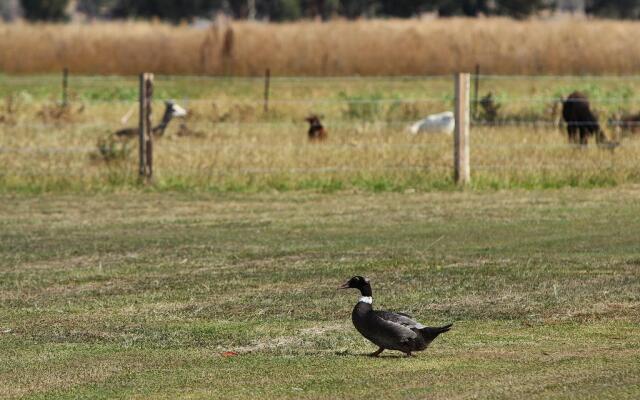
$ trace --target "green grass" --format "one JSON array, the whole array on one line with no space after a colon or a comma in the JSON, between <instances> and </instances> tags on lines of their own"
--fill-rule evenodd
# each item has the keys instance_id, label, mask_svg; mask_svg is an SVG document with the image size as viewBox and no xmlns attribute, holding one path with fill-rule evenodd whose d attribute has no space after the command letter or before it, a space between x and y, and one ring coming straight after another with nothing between
<instances>
[{"instance_id":1,"label":"green grass","mask_svg":"<svg viewBox=\"0 0 640 400\"><path fill-rule=\"evenodd\" d=\"M57 194L40 195L5 194L0 197L0 393L1 398L409 398L638 398L640 394L640 253L637 239L640 235L640 186L621 186L616 189L421 193L378 193L340 190L332 194L304 191L281 193L107 193L91 195ZM427 324L455 323L454 328L412 359L400 358L391 352L376 360L363 355L376 349L357 334L349 319L357 294L334 289L355 273L372 278L376 307L408 312ZM222 357L224 351L237 351L237 357Z\"/></svg>"}]
</instances>

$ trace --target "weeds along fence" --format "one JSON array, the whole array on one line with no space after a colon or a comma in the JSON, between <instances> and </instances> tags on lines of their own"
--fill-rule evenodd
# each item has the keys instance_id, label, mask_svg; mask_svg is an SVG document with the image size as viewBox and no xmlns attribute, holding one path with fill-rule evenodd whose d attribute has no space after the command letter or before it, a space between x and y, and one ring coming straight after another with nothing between
<instances>
[{"instance_id":1,"label":"weeds along fence","mask_svg":"<svg viewBox=\"0 0 640 400\"><path fill-rule=\"evenodd\" d=\"M640 143L633 132L639 122L627 118L640 112L640 77L479 76L469 84L469 118L468 157L469 173L453 173L456 159L463 165L466 156L450 134L409 134L409 126L428 115L456 109L457 93L452 76L414 77L283 78L269 75L253 78L226 78L155 76L149 128L159 126L168 99L188 110L188 116L171 120L162 136L156 136L153 145L153 181L157 187L223 190L243 190L313 188L327 190L361 186L375 190L404 190L454 187L457 178L479 187L555 187L567 185L597 186L640 181L637 162ZM58 188L96 189L138 184L140 145L136 135L128 140L117 139L113 133L124 128L140 129L138 115L140 84L138 77L59 76L0 76L0 187L4 190L54 190ZM576 89L587 93L609 139L621 145L609 150L596 147L594 139L586 149L569 144L560 116L561 99ZM309 143L305 118L312 113L320 116L329 138L321 143Z\"/></svg>"}]
</instances>

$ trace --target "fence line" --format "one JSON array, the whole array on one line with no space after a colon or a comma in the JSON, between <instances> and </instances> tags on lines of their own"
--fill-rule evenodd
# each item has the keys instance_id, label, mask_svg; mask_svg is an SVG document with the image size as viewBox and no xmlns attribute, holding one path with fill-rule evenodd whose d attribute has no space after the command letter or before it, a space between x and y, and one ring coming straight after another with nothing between
<instances>
[{"instance_id":1,"label":"fence line","mask_svg":"<svg viewBox=\"0 0 640 400\"><path fill-rule=\"evenodd\" d=\"M57 128L64 129L70 127L79 129L86 128L100 128L106 131L116 127L107 127L106 123L90 122L92 123L76 123L74 122L62 121L54 121L50 123L43 122L41 123L36 122L22 123L8 124L10 123L4 124L13 129L27 128L32 129L37 129L39 128L44 129Z\"/></svg>"},{"instance_id":2,"label":"fence line","mask_svg":"<svg viewBox=\"0 0 640 400\"><path fill-rule=\"evenodd\" d=\"M445 75L409 75L367 76L349 75L351 76L286 76L272 75L270 79L277 82L301 82L305 83L312 82L317 82L321 83L327 81L334 82L347 81L368 83L372 81L379 82L389 81L390 82L403 81L407 82L422 81L450 81L451 75L447 74ZM160 82L167 81L215 81L223 83L232 82L264 82L264 75L248 76L225 76L203 75L156 75L155 80ZM72 78L74 82L111 82L118 81L134 83L138 80L135 75L79 75L73 74ZM32 76L6 75L0 75L0 84L11 82L32 82L36 83L49 82L59 82L60 78L55 74L51 74Z\"/></svg>"},{"instance_id":3,"label":"fence line","mask_svg":"<svg viewBox=\"0 0 640 400\"><path fill-rule=\"evenodd\" d=\"M610 166L606 166L597 164L573 164L551 163L537 164L534 167L525 165L512 165L506 166L502 164L491 164L485 165L481 164L472 166L474 170L495 172L496 171L508 172L515 171L528 171L535 172L539 169L550 170L557 170L560 168L570 171L578 171L583 172L584 168L587 167L599 166L604 169L615 167L632 168L637 167L637 163L616 163Z\"/></svg>"},{"instance_id":4,"label":"fence line","mask_svg":"<svg viewBox=\"0 0 640 400\"><path fill-rule=\"evenodd\" d=\"M365 173L373 171L415 171L427 173L433 172L437 170L448 171L451 167L444 165L407 165L405 166L390 165L386 166L378 166L366 169L356 166L338 166L299 168L230 168L227 166L213 166L197 169L205 175L219 175L224 176L262 174L305 174L324 173L347 172L356 172ZM87 173L74 173L66 171L50 171L27 172L13 171L10 173L0 173L0 178L15 177L39 177L43 176L62 177L93 177L103 175L110 175L109 171L101 171L95 174ZM124 174L133 177L137 177L137 173L133 169L130 171L124 171Z\"/></svg>"},{"instance_id":5,"label":"fence line","mask_svg":"<svg viewBox=\"0 0 640 400\"><path fill-rule=\"evenodd\" d=\"M335 104L354 105L380 104L384 105L391 104L440 104L452 107L454 99L447 97L424 97L420 98L383 98L379 99L373 98L362 99L310 98L269 98L269 105L293 105L297 104L318 105L331 105ZM262 108L265 100L244 99L238 100L232 100L224 98L181 98L173 97L153 101L154 104L160 104L169 101L183 101L189 104L250 106ZM563 100L558 97L542 97L536 98L495 96L493 100L495 104L502 106L511 106L521 104L543 104L547 105L564 102L583 102L578 100ZM74 104L85 106L117 104L126 105L133 105L136 101L133 97L129 99L88 99L80 97L71 97L68 102ZM609 97L590 97L589 101L591 105L604 104L614 104L631 105L640 104L640 97L627 98ZM36 100L28 100L29 105L36 104L60 104L59 100L53 100L48 97ZM23 100L17 99L18 103Z\"/></svg>"},{"instance_id":6,"label":"fence line","mask_svg":"<svg viewBox=\"0 0 640 400\"><path fill-rule=\"evenodd\" d=\"M405 166L401 165L388 165L383 166L368 168L364 170L362 167L352 166L339 166L300 168L248 168L230 169L222 170L218 169L211 171L216 174L227 175L233 175L238 173L243 174L265 174L288 173L298 174L313 173L357 172L386 171L419 171L428 173L432 170L439 169L449 171L450 167L443 165L432 165L428 166L422 165L417 166L413 165L409 165Z\"/></svg>"},{"instance_id":7,"label":"fence line","mask_svg":"<svg viewBox=\"0 0 640 400\"><path fill-rule=\"evenodd\" d=\"M0 154L16 153L21 154L57 154L90 153L95 151L97 147L0 147Z\"/></svg>"},{"instance_id":8,"label":"fence line","mask_svg":"<svg viewBox=\"0 0 640 400\"><path fill-rule=\"evenodd\" d=\"M469 136L459 128L465 120L468 124L469 95L460 90L453 95L395 98L371 96L317 97L269 98L269 105L348 105L445 104L448 109L456 101L456 143L461 144L453 158L468 160L469 148L462 145L469 142ZM419 171L425 173L451 169L439 156L433 165L370 165L366 166L342 165L295 167L236 168L232 166L216 165L196 169L209 175L265 174L299 174L389 171ZM474 167L481 171L494 170L500 171L531 170L550 168L579 169L585 166L621 167L630 166L636 167L636 163L614 162L613 157L592 162L578 160L522 165L512 158L492 157L489 161L496 164L483 164L481 159ZM295 85L299 83L306 85L325 82L406 82L410 83L440 80L451 83L451 76L439 76L427 77L416 76L412 77L323 77L301 78L271 77L274 91L278 89L278 84ZM265 100L261 98L263 77L234 78L205 76L190 78L205 81L209 80L224 83L245 82L256 85L255 97L237 100L210 98L182 99L189 104L212 104L253 105L257 111L263 108ZM134 78L73 77L71 81L77 104L134 104L134 99L83 100L82 89L90 85L112 85L121 83L133 86ZM438 143L325 143L313 149L345 149L351 151L402 149L432 149L439 152L448 146ZM171 151L182 148L226 150L230 149L281 150L300 145L293 142L277 145L253 143L183 143L172 141L161 145ZM358 109L353 108L355 118L331 119L324 120L329 129L380 124L385 127L408 126L417 120L395 120L366 118L367 109L361 108L363 117L358 117ZM29 147L0 147L0 153L35 154L76 154L96 153L97 147ZM470 121L472 127L495 126L516 126L557 127L557 121L513 117L513 119L482 119ZM576 149L582 146L569 144L564 145L527 143L501 144L475 143L481 136L472 135L472 148L499 150L514 149ZM239 127L284 126L306 126L303 121L256 121L252 122L236 121L223 122L215 121L188 121L192 126ZM533 96L510 96L497 94L493 101L504 106L556 103L562 101L561 97ZM17 123L17 129L32 126L44 128L73 126L79 128L98 128L102 131L109 131L118 127L105 127L108 123L68 123L62 119L49 124ZM640 98L621 96L591 97L591 103L636 105ZM468 162L456 164L461 182L468 181L469 169ZM482 75L481 79L552 79L564 77L513 77ZM616 118L611 125L640 126L640 121L627 122ZM157 78L158 83L190 79L183 77L161 77ZM58 176L96 176L96 174L74 174L61 169ZM574 124L580 126L593 126L593 121ZM47 176L51 171L23 176ZM21 171L10 174L0 174L0 176L20 176ZM23 83L50 82L24 79ZM51 77L51 83L59 84L59 77ZM624 147L637 148L638 144L625 144ZM425 90L424 86L417 86L413 90ZM4 79L0 78L0 86L6 83ZM371 113L385 115L374 109ZM458 76L468 80L468 74ZM150 133L151 122L146 125ZM98 176L106 174L102 171L98 171ZM157 105L162 99L152 103ZM576 98L575 102L584 102ZM312 149L305 146L300 149Z\"/></svg>"},{"instance_id":9,"label":"fence line","mask_svg":"<svg viewBox=\"0 0 640 400\"><path fill-rule=\"evenodd\" d=\"M61 130L70 128L83 129L95 128L105 133L116 130L122 127L132 126L132 124L123 124L115 122L93 122L89 123L68 121L54 121L50 122L9 123L5 126L18 130L25 129L50 129ZM192 128L217 127L219 128L232 127L236 128L241 127L294 127L299 126L302 130L306 125L302 119L298 121L189 121L188 126ZM344 119L323 119L323 124L330 129L335 129L367 126L396 128L407 128L418 120L386 120L382 119L370 120ZM559 128L566 124L562 121L541 120L499 120L495 121L481 120L471 120L471 127L493 128L516 127L545 128L550 130ZM627 128L632 129L640 126L640 121L627 121L619 119L612 119L599 124L600 127L617 128ZM574 126L597 126L591 122L575 122ZM407 130L399 129L398 132Z\"/></svg>"},{"instance_id":10,"label":"fence line","mask_svg":"<svg viewBox=\"0 0 640 400\"><path fill-rule=\"evenodd\" d=\"M410 98L406 99L390 98L377 99L373 98L369 99L353 99L315 98L295 98L269 99L269 104L385 104L440 103L451 103L452 99L441 97L432 97L430 98ZM253 105L262 107L264 100L243 99L241 100L231 100L223 98L185 98L181 99L189 103L200 104L223 104L246 105ZM133 97L130 99L96 99L76 98L74 102L83 105L120 104L132 104L137 101ZM165 98L152 101L156 105L170 100L175 102L177 98ZM36 103L52 103L57 101L43 98Z\"/></svg>"},{"instance_id":11,"label":"fence line","mask_svg":"<svg viewBox=\"0 0 640 400\"><path fill-rule=\"evenodd\" d=\"M404 149L419 148L427 148L440 147L447 148L448 144L409 143L324 143L319 148L316 144L298 143L292 142L282 145L258 144L236 143L221 143L217 144L207 143L187 143L171 142L170 148L206 149L222 149L237 148L242 150L251 149L268 149L279 150L291 148L302 149L312 149L316 150L327 149L379 149L400 148Z\"/></svg>"},{"instance_id":12,"label":"fence line","mask_svg":"<svg viewBox=\"0 0 640 400\"><path fill-rule=\"evenodd\" d=\"M371 99L350 99L314 98L286 98L282 99L272 98L269 99L269 104L298 104L302 103L307 104L392 104L397 103L401 104L406 103L410 104L415 103L451 102L453 99L438 97L430 98L419 98L397 99L393 98ZM205 103L209 104L218 103L228 103L227 99L188 99L188 103ZM240 105L253 104L262 106L263 100L250 100L235 102Z\"/></svg>"},{"instance_id":13,"label":"fence line","mask_svg":"<svg viewBox=\"0 0 640 400\"><path fill-rule=\"evenodd\" d=\"M636 74L624 75L554 75L547 75L543 74L539 75L509 75L487 74L480 74L478 78L488 80L591 80L618 80L622 79L629 80L640 80L640 75Z\"/></svg>"},{"instance_id":14,"label":"fence line","mask_svg":"<svg viewBox=\"0 0 640 400\"><path fill-rule=\"evenodd\" d=\"M336 82L344 81L365 82L365 83L373 81L379 82L384 81L394 82L399 81L411 82L418 81L451 81L451 74L437 75L401 75L369 76L353 75L345 76L281 76L272 74L270 78L273 83L273 81L290 82L323 82L327 81ZM204 75L158 75L157 79L161 81L188 80L218 81L223 82L246 81L264 81L264 75L231 77Z\"/></svg>"},{"instance_id":15,"label":"fence line","mask_svg":"<svg viewBox=\"0 0 640 400\"><path fill-rule=\"evenodd\" d=\"M345 81L364 82L404 81L408 82L419 81L451 81L451 73L441 75L388 75L366 76L357 75L341 76L291 76L271 75L271 81L294 82L305 82ZM576 81L585 80L593 81L602 80L640 80L640 74L619 75L515 75L479 74L479 80L511 80L515 81L530 80L572 80ZM185 81L192 80L228 82L251 82L264 80L264 75L246 76L182 75L156 75L155 79L160 82L165 81ZM81 82L125 81L135 83L138 78L134 75L91 75L73 74L73 81ZM59 76L55 74L50 74L31 76L25 76L4 74L0 76L0 84L13 81L22 82L59 82Z\"/></svg>"},{"instance_id":16,"label":"fence line","mask_svg":"<svg viewBox=\"0 0 640 400\"><path fill-rule=\"evenodd\" d=\"M163 151L170 151L174 149L185 150L228 150L232 149L245 150L285 150L289 148L299 150L315 150L319 151L330 149L359 150L369 150L414 149L419 150L424 149L445 150L449 148L451 144L439 143L327 143L319 147L305 143L290 142L284 145L255 144L241 143L182 143L173 141L167 142ZM488 144L480 142L472 141L472 152L476 149L503 150L584 150L579 144L542 144L526 143L504 144ZM85 147L81 146L73 147L40 147L28 146L8 147L0 147L0 154L82 154L95 152L98 147ZM640 149L640 143L622 143L618 148ZM163 148L162 142L159 142L159 149Z\"/></svg>"},{"instance_id":17,"label":"fence line","mask_svg":"<svg viewBox=\"0 0 640 400\"><path fill-rule=\"evenodd\" d=\"M439 96L437 97L401 98L316 98L270 98L269 102L286 104L291 103L295 104L300 103L327 103L331 104L338 103L356 104L417 103L453 102L454 98L447 96ZM499 94L492 98L494 102L499 103L528 104L539 103L543 104L559 102L570 103L584 103L584 100L576 99L568 99L560 96L549 97L511 96L499 95ZM231 100L224 98L184 98L185 101L196 103L223 103L252 104L263 105L263 100L255 100L250 98L239 100ZM640 97L622 97L600 96L590 96L588 101L592 104L597 103L613 104L618 103L629 103L640 102ZM94 102L98 103L123 102L133 102L133 99L115 99L111 100L95 99L81 99L79 100L89 103ZM153 101L156 102L161 102L177 99L174 97L161 99Z\"/></svg>"},{"instance_id":18,"label":"fence line","mask_svg":"<svg viewBox=\"0 0 640 400\"><path fill-rule=\"evenodd\" d=\"M375 166L364 169L358 166L338 166L295 168L235 168L227 166L213 166L193 169L205 176L267 175L272 174L295 174L299 175L308 174L351 173L363 173L392 171L399 172L418 172L426 174L435 173L448 173L452 168L448 165L443 165L433 164L435 165ZM535 172L540 169L549 170L556 170L560 168L570 171L583 171L584 167L600 166L604 169L615 167L630 168L638 167L636 163L622 162L611 163L610 165L601 165L597 163L544 163L533 166L514 164L478 164L473 166L473 170L482 171L502 172L523 171ZM48 170L32 172L13 171L9 173L0 171L0 179L16 177L32 178L45 177L72 178L98 178L111 175L124 175L137 179L138 173L133 168L129 170L121 170L114 172L107 170L100 170L95 173L85 172L54 171Z\"/></svg>"},{"instance_id":19,"label":"fence line","mask_svg":"<svg viewBox=\"0 0 640 400\"><path fill-rule=\"evenodd\" d=\"M350 144L324 144L320 149L314 145L300 144L292 142L287 145L279 145L232 143L217 144L205 143L189 143L169 142L163 151L169 151L173 149L188 150L219 150L224 151L232 149L243 150L281 150L291 148L302 150L319 150L333 149L356 150L423 149L428 148L436 150L446 150L451 146L447 144L408 143ZM94 147L0 147L0 154L86 154L95 153L98 148ZM583 150L579 144L515 144L499 145L476 143L472 141L471 153L474 149L507 150ZM640 149L640 143L622 143L619 148ZM158 147L162 149L161 143Z\"/></svg>"},{"instance_id":20,"label":"fence line","mask_svg":"<svg viewBox=\"0 0 640 400\"><path fill-rule=\"evenodd\" d=\"M582 150L582 147L578 144L572 144L568 143L562 144L534 144L524 143L501 145L497 145L480 143L476 143L472 141L472 152L474 148L502 150L527 149L536 149L540 150L544 149L551 150L574 150L578 149ZM621 144L620 147L625 148L640 148L640 143L636 144L635 143L631 144Z\"/></svg>"},{"instance_id":21,"label":"fence line","mask_svg":"<svg viewBox=\"0 0 640 400\"><path fill-rule=\"evenodd\" d=\"M270 98L269 103L295 104L302 103L322 104L324 103L333 104L337 103L358 104L417 103L453 103L454 98L447 96L442 96L438 97L401 98L374 98L354 99L346 98L342 99L338 98ZM512 104L542 103L544 104L557 102L574 103L584 103L584 100L576 99L564 99L560 97L539 97L521 96L519 97L499 95L493 98L494 102L498 103L502 102ZM588 99L591 104L598 103L633 103L640 102L640 97L604 97L592 96ZM200 98L186 100L191 103L227 103L232 102L227 99L217 99ZM237 104L251 104L262 105L264 101L260 100L247 99L234 102ZM170 100L175 99L164 99L163 101Z\"/></svg>"}]
</instances>

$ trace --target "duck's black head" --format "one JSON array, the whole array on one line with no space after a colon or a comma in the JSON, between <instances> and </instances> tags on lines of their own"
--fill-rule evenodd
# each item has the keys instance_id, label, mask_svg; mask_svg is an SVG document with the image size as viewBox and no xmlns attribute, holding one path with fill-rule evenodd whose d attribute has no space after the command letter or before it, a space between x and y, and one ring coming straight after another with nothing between
<instances>
[{"instance_id":1,"label":"duck's black head","mask_svg":"<svg viewBox=\"0 0 640 400\"><path fill-rule=\"evenodd\" d=\"M354 276L348 281L338 288L341 289L347 289L352 288L359 289L363 296L372 296L372 291L369 279L361 276Z\"/></svg>"}]
</instances>

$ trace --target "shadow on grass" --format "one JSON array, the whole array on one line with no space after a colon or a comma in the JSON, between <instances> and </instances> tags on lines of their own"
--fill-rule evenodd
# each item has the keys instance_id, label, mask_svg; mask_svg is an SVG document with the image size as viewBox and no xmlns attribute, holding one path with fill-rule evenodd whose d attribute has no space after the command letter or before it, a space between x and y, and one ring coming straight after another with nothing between
<instances>
[{"instance_id":1,"label":"shadow on grass","mask_svg":"<svg viewBox=\"0 0 640 400\"><path fill-rule=\"evenodd\" d=\"M383 353L376 357L372 356L371 357L371 353L351 353L348 351L336 351L334 354L338 356L349 357L360 357L372 359L381 359L385 358L392 359L407 359L416 358L416 353L411 356L407 356L402 353Z\"/></svg>"}]
</instances>

